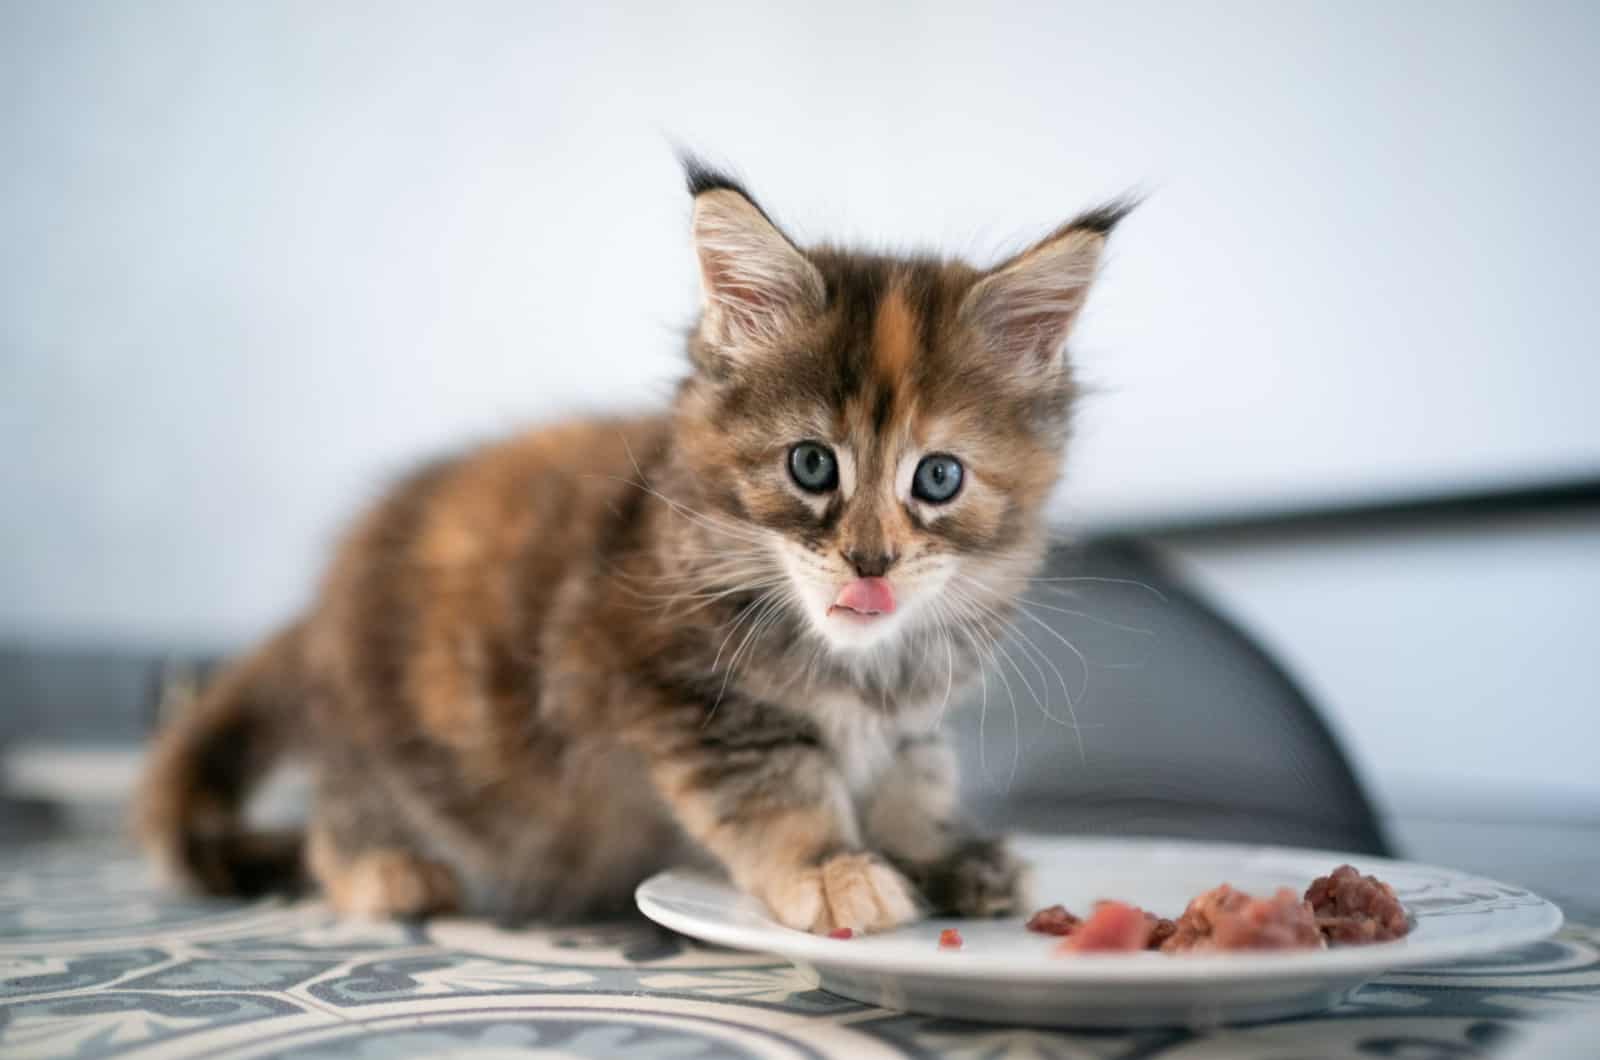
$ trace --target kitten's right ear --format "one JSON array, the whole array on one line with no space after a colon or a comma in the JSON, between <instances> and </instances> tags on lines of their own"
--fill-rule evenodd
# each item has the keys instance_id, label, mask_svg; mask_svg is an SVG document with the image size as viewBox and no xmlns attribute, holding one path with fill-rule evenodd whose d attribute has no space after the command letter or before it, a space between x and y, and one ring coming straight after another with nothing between
<instances>
[{"instance_id":1,"label":"kitten's right ear","mask_svg":"<svg viewBox=\"0 0 1600 1060\"><path fill-rule=\"evenodd\" d=\"M702 335L728 355L737 357L740 351L769 347L792 323L822 309L826 291L820 273L770 220L740 184L691 158L684 160L689 189L694 198L693 241L699 264L702 293Z\"/></svg>"},{"instance_id":2,"label":"kitten's right ear","mask_svg":"<svg viewBox=\"0 0 1600 1060\"><path fill-rule=\"evenodd\" d=\"M995 267L973 287L963 304L963 314L979 326L1002 356L1006 357L1020 373L1056 372L1064 365L1064 345L1094 279L1108 234L1138 202L1130 197L1080 215L1028 249Z\"/></svg>"}]
</instances>

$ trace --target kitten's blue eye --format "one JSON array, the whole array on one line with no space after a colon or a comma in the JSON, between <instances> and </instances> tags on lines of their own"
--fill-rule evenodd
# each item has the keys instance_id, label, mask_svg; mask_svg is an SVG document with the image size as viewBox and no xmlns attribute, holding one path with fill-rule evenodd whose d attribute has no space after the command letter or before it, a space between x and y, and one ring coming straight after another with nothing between
<instances>
[{"instance_id":1,"label":"kitten's blue eye","mask_svg":"<svg viewBox=\"0 0 1600 1060\"><path fill-rule=\"evenodd\" d=\"M957 459L945 454L933 454L923 458L915 469L911 490L913 496L922 501L936 504L948 502L959 492L963 479L963 467Z\"/></svg>"},{"instance_id":2,"label":"kitten's blue eye","mask_svg":"<svg viewBox=\"0 0 1600 1060\"><path fill-rule=\"evenodd\" d=\"M796 444L789 452L789 466L790 472L797 485L808 492L819 493L829 492L838 486L838 475L837 462L832 450L820 443L807 441Z\"/></svg>"}]
</instances>

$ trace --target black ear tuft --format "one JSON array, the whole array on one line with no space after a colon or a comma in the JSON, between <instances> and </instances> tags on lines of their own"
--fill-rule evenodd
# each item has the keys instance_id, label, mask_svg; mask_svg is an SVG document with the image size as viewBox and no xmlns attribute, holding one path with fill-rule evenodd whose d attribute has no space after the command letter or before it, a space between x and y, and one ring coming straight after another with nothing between
<instances>
[{"instance_id":1,"label":"black ear tuft","mask_svg":"<svg viewBox=\"0 0 1600 1060\"><path fill-rule=\"evenodd\" d=\"M743 185L737 180L686 150L680 150L679 157L684 169L687 188L692 197L714 190L731 190L753 202L753 198Z\"/></svg>"},{"instance_id":2,"label":"black ear tuft","mask_svg":"<svg viewBox=\"0 0 1600 1060\"><path fill-rule=\"evenodd\" d=\"M1079 215L1063 227L1062 231L1087 231L1104 236L1109 234L1129 213L1141 203L1142 198L1132 195L1127 195L1088 210Z\"/></svg>"},{"instance_id":3,"label":"black ear tuft","mask_svg":"<svg viewBox=\"0 0 1600 1060\"><path fill-rule=\"evenodd\" d=\"M742 182L703 160L687 149L679 148L678 156L684 168L687 188L692 197L697 198L704 193L721 190L731 191L744 199L794 247L794 242L765 209L747 189Z\"/></svg>"}]
</instances>

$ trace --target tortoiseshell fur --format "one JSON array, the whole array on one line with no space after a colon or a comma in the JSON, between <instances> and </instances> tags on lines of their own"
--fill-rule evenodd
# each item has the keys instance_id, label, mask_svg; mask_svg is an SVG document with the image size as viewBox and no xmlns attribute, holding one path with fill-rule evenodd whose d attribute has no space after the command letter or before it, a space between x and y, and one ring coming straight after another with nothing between
<instances>
[{"instance_id":1,"label":"tortoiseshell fur","mask_svg":"<svg viewBox=\"0 0 1600 1060\"><path fill-rule=\"evenodd\" d=\"M1000 841L973 834L959 812L954 762L937 725L946 706L975 677L1044 547L1043 506L1060 470L1074 388L1060 348L1117 211L1095 211L990 271L951 261L795 248L734 181L690 165L706 306L687 346L692 369L663 414L547 426L417 472L360 520L341 546L311 611L229 671L160 737L139 807L145 841L189 882L218 893L276 887L303 867L342 911L404 917L454 909L509 918L574 919L624 907L642 877L670 864L718 864L792 927L882 930L929 910L988 916L1016 909L1025 874ZM317 782L305 842L250 834L240 809L252 785L282 750L306 756ZM903 605L869 630L834 629L825 610L832 588L866 567L879 564ZM938 509L907 498L907 466L925 451L953 453L966 467L961 493ZM804 439L822 439L841 453L842 487L823 499L803 493L787 474L788 448Z\"/></svg>"}]
</instances>

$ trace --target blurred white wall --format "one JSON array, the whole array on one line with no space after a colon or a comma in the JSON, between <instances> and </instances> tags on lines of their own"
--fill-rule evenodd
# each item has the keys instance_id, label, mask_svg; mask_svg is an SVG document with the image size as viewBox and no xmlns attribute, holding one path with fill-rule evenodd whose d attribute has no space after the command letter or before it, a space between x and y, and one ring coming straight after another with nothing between
<instances>
[{"instance_id":1,"label":"blurred white wall","mask_svg":"<svg viewBox=\"0 0 1600 1060\"><path fill-rule=\"evenodd\" d=\"M1152 194L1123 230L1077 345L1087 378L1102 389L1086 412L1061 515L1101 522L1510 481L1600 467L1595 246L1600 245L1600 93L1594 88L1600 9L1588 4L870 4L819 0L803 5L13 3L0 8L0 124L5 176L0 205L0 421L0 634L231 643L283 618L306 597L327 542L354 507L415 457L539 417L658 400L678 371L678 336L695 298L672 138L733 163L801 238L846 238L994 256L1096 199L1139 188ZM1241 565L1224 591L1248 594L1274 575ZM1340 578L1383 580L1352 558Z\"/></svg>"}]
</instances>

